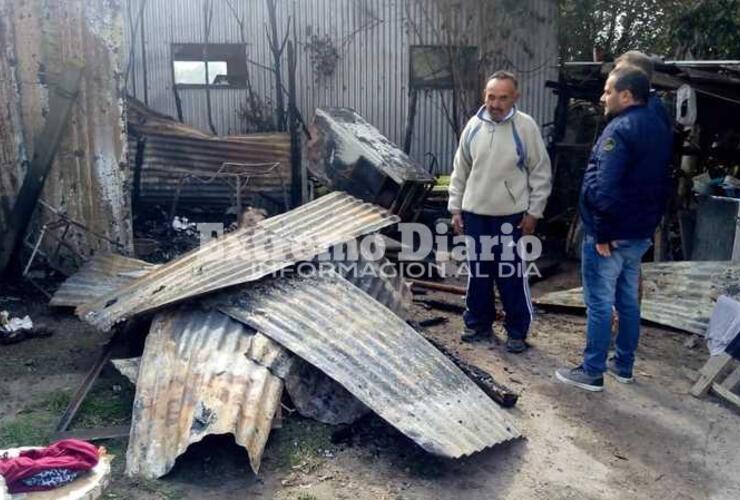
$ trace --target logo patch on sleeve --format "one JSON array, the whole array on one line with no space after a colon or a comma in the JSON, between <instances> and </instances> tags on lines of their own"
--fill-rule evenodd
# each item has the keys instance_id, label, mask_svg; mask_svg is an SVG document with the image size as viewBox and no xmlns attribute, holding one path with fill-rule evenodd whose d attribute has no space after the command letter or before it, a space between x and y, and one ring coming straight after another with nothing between
<instances>
[{"instance_id":1,"label":"logo patch on sleeve","mask_svg":"<svg viewBox=\"0 0 740 500\"><path fill-rule=\"evenodd\" d=\"M602 149L606 152L612 151L615 147L616 146L616 142L612 137L608 137L604 142Z\"/></svg>"}]
</instances>

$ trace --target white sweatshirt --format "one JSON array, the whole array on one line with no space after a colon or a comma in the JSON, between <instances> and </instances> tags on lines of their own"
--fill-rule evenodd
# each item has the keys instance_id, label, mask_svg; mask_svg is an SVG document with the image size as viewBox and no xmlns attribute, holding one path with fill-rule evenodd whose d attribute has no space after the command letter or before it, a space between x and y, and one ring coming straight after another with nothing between
<instances>
[{"instance_id":1,"label":"white sweatshirt","mask_svg":"<svg viewBox=\"0 0 740 500\"><path fill-rule=\"evenodd\" d=\"M502 216L525 212L537 218L542 218L552 185L550 160L538 127L533 118L516 109L500 122L492 121L484 105L474 117L470 119L461 135L460 142L454 159L453 170L450 180L448 209L452 212L462 210L482 215Z\"/></svg>"}]
</instances>

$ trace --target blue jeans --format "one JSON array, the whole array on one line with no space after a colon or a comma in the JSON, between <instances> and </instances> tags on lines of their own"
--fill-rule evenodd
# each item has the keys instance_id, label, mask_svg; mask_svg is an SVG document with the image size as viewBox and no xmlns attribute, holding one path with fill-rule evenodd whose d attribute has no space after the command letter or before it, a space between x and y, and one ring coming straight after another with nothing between
<instances>
[{"instance_id":1,"label":"blue jeans","mask_svg":"<svg viewBox=\"0 0 740 500\"><path fill-rule=\"evenodd\" d=\"M587 307L587 339L583 363L584 370L590 375L601 375L606 369L606 361L611 338L612 309L616 306L619 327L616 342L616 364L618 369L623 372L631 373L640 332L639 280L641 259L651 245L651 239L618 240L609 257L603 257L596 252L596 239L590 235L584 235L582 251L582 276L584 300Z\"/></svg>"},{"instance_id":2,"label":"blue jeans","mask_svg":"<svg viewBox=\"0 0 740 500\"><path fill-rule=\"evenodd\" d=\"M494 284L498 289L505 313L504 327L509 338L525 340L532 320L533 311L525 265L518 252L510 247L508 253L500 243L491 249L493 260L480 255L484 237L501 237L510 236L515 245L521 236L521 229L516 226L521 222L523 213L506 216L486 216L463 211L464 233L472 238L474 255L468 255L469 274L466 297L466 310L463 315L465 326L476 331L486 330L491 328L495 318Z\"/></svg>"}]
</instances>

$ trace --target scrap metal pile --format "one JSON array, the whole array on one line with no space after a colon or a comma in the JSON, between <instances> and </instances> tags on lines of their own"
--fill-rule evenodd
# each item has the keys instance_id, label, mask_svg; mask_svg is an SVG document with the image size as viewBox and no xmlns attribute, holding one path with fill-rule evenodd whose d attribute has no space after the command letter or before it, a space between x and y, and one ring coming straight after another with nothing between
<instances>
[{"instance_id":1,"label":"scrap metal pile","mask_svg":"<svg viewBox=\"0 0 740 500\"><path fill-rule=\"evenodd\" d=\"M128 334L134 318L152 318L141 357L113 362L136 386L126 463L127 474L154 479L167 473L187 447L211 434L233 433L236 442L247 449L253 471L257 472L271 429L279 425L283 392L300 414L330 424L347 424L372 411L431 454L455 459L521 436L510 417L463 371L422 336L404 319L407 296L401 279L347 273L347 256L329 251L398 223L399 216L425 189L417 173L409 189L395 190L382 207L338 190L292 210L223 235L161 266L118 255L97 255L58 289L50 305L75 307L77 316L101 330ZM334 114L356 124L358 119L350 113ZM394 182L404 187L403 165ZM388 178L380 174L376 185L388 187ZM363 268L384 263L361 261ZM365 125L365 135L380 133ZM411 161L399 155L400 163Z\"/></svg>"}]
</instances>

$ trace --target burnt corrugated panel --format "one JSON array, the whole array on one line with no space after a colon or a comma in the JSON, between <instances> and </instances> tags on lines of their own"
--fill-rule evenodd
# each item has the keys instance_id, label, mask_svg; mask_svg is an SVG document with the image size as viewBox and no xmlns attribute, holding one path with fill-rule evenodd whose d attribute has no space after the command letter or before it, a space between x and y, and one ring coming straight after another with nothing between
<instances>
[{"instance_id":1,"label":"burnt corrugated panel","mask_svg":"<svg viewBox=\"0 0 740 500\"><path fill-rule=\"evenodd\" d=\"M265 367L251 361L245 357L254 333L243 325L218 312L182 308L160 313L155 318L146 342L138 373L126 465L127 475L155 478L165 475L189 445L199 441L209 434L233 434L237 443L247 448L253 470L258 471L262 455L282 393L283 383Z\"/></svg>"},{"instance_id":2,"label":"burnt corrugated panel","mask_svg":"<svg viewBox=\"0 0 740 500\"><path fill-rule=\"evenodd\" d=\"M279 133L221 138L203 138L147 133L143 147L139 200L144 203L169 205L177 195L180 206L203 206L222 209L235 205L235 178L217 175L226 168L237 169L255 174L239 176L243 206L257 205L257 199L262 195L284 209L291 183L290 139L288 134ZM224 163L249 164L260 165L254 167L224 167Z\"/></svg>"},{"instance_id":3,"label":"burnt corrugated panel","mask_svg":"<svg viewBox=\"0 0 740 500\"><path fill-rule=\"evenodd\" d=\"M399 316L405 319L408 315L408 308L414 298L409 285L404 280L398 268L390 261L384 257L377 260L368 259L363 256L361 252L349 252L346 246L335 251L332 266L336 272Z\"/></svg>"},{"instance_id":4,"label":"burnt corrugated panel","mask_svg":"<svg viewBox=\"0 0 740 500\"><path fill-rule=\"evenodd\" d=\"M241 229L209 242L124 287L93 302L78 307L77 314L86 321L104 330L110 329L115 323L136 314L187 298L230 286L255 280L302 260L308 260L333 246L381 229L398 221L397 217L374 205L362 202L344 193L335 192L288 212L265 220L252 227Z\"/></svg>"},{"instance_id":5,"label":"burnt corrugated panel","mask_svg":"<svg viewBox=\"0 0 740 500\"><path fill-rule=\"evenodd\" d=\"M343 386L358 399L429 452L446 457L461 457L520 436L519 432L507 414L502 410L450 361L400 318L336 273L325 272L318 276L297 276L268 280L225 293L213 300L223 302L222 311L256 329L318 368Z\"/></svg>"},{"instance_id":6,"label":"burnt corrugated panel","mask_svg":"<svg viewBox=\"0 0 740 500\"><path fill-rule=\"evenodd\" d=\"M159 266L136 259L114 254L98 254L84 264L80 270L65 281L54 294L49 303L50 306L69 307L75 307L94 300L114 291L155 269Z\"/></svg>"},{"instance_id":7,"label":"burnt corrugated panel","mask_svg":"<svg viewBox=\"0 0 740 500\"><path fill-rule=\"evenodd\" d=\"M642 264L643 296L641 310L642 319L704 336L716 301L721 294L740 300L740 264L731 262L685 261L646 264ZM585 308L581 287L570 290L549 293L533 300L535 304Z\"/></svg>"}]
</instances>

